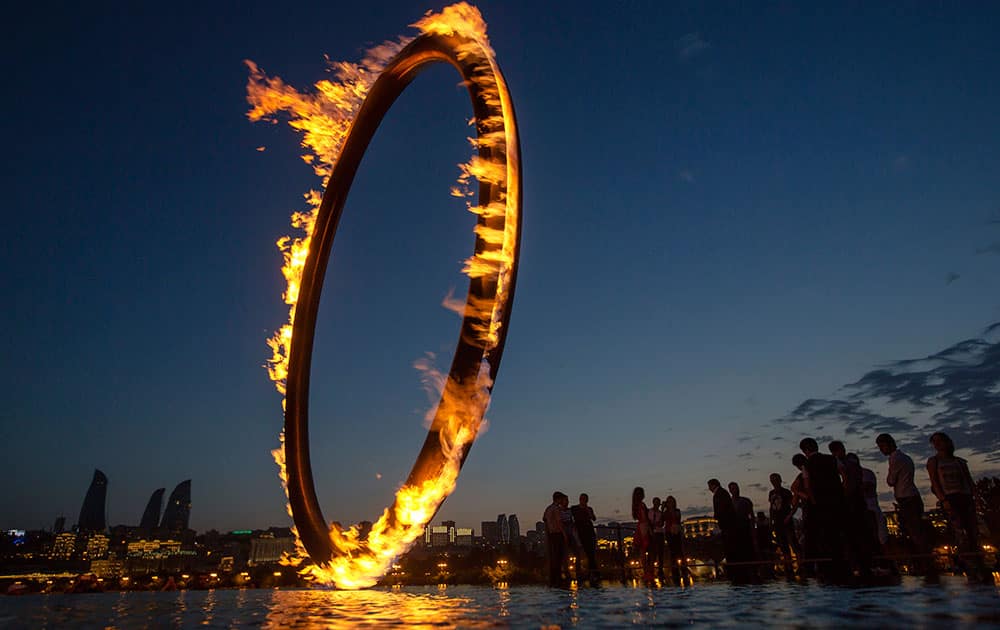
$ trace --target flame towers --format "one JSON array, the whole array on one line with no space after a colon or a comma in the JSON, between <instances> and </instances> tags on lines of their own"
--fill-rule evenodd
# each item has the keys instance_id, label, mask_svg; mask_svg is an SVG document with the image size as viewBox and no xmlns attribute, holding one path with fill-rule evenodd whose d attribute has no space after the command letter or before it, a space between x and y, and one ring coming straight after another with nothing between
<instances>
[{"instance_id":1,"label":"flame towers","mask_svg":"<svg viewBox=\"0 0 1000 630\"><path fill-rule=\"evenodd\" d=\"M153 492L143 512L139 527L144 530L149 531L155 529L159 523L163 499L165 488L159 488Z\"/></svg>"},{"instance_id":2,"label":"flame towers","mask_svg":"<svg viewBox=\"0 0 1000 630\"><path fill-rule=\"evenodd\" d=\"M95 469L93 478L85 497L77 523L78 530L82 532L97 532L106 530L105 514L108 479L102 471Z\"/></svg>"},{"instance_id":3,"label":"flame towers","mask_svg":"<svg viewBox=\"0 0 1000 630\"><path fill-rule=\"evenodd\" d=\"M160 527L173 532L181 532L188 529L191 506L191 480L185 480L176 486L168 499Z\"/></svg>"}]
</instances>

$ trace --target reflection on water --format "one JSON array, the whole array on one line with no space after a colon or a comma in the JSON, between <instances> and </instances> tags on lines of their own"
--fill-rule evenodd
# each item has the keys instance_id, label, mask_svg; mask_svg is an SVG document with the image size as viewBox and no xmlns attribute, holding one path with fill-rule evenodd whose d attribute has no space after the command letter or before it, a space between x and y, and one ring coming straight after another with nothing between
<instances>
[{"instance_id":1,"label":"reflection on water","mask_svg":"<svg viewBox=\"0 0 1000 630\"><path fill-rule=\"evenodd\" d=\"M308 590L236 590L110 593L89 595L36 595L0 598L0 628L85 626L115 628L136 628L153 626L227 628L252 626L281 627L347 627L396 625L419 628L449 626L476 627L606 626L639 625L712 627L746 625L869 627L879 626L1000 627L1000 593L996 587L970 585L960 578L943 578L940 584L927 585L915 578L906 578L900 585L874 588L845 588L806 584L775 583L740 587L717 584L658 589L611 586L554 591L543 587L411 587L358 591Z\"/></svg>"}]
</instances>

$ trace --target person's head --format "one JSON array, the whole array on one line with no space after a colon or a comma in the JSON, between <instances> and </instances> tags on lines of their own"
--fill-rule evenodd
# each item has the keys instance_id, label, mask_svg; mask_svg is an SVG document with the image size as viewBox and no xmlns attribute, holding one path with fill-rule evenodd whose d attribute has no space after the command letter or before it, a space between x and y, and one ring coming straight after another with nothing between
<instances>
[{"instance_id":1,"label":"person's head","mask_svg":"<svg viewBox=\"0 0 1000 630\"><path fill-rule=\"evenodd\" d=\"M552 497L553 503L557 504L560 503L561 498L563 495L563 493L559 491L555 491L554 493L553 491Z\"/></svg>"},{"instance_id":2,"label":"person's head","mask_svg":"<svg viewBox=\"0 0 1000 630\"><path fill-rule=\"evenodd\" d=\"M818 444L815 439L808 437L802 439L799 444L800 449L807 457L813 454L818 452Z\"/></svg>"},{"instance_id":3,"label":"person's head","mask_svg":"<svg viewBox=\"0 0 1000 630\"><path fill-rule=\"evenodd\" d=\"M569 506L569 500L568 495L561 493L559 504L561 507L566 508Z\"/></svg>"},{"instance_id":4,"label":"person's head","mask_svg":"<svg viewBox=\"0 0 1000 630\"><path fill-rule=\"evenodd\" d=\"M953 458L955 450L955 446L951 438L946 433L940 432L935 432L930 437L929 441L937 453L945 455Z\"/></svg>"},{"instance_id":5,"label":"person's head","mask_svg":"<svg viewBox=\"0 0 1000 630\"><path fill-rule=\"evenodd\" d=\"M769 477L770 482L775 489L780 488L782 484L782 479L780 473L771 473Z\"/></svg>"},{"instance_id":6,"label":"person's head","mask_svg":"<svg viewBox=\"0 0 1000 630\"><path fill-rule=\"evenodd\" d=\"M664 500L663 506L665 510L677 510L677 504L676 499L672 495L668 495Z\"/></svg>"},{"instance_id":7,"label":"person's head","mask_svg":"<svg viewBox=\"0 0 1000 630\"><path fill-rule=\"evenodd\" d=\"M589 499L589 497L587 493L581 493L579 496L579 505L584 506L588 505Z\"/></svg>"},{"instance_id":8,"label":"person's head","mask_svg":"<svg viewBox=\"0 0 1000 630\"><path fill-rule=\"evenodd\" d=\"M884 455L889 455L897 449L896 443L893 437L887 433L882 433L876 437L876 444L880 451Z\"/></svg>"},{"instance_id":9,"label":"person's head","mask_svg":"<svg viewBox=\"0 0 1000 630\"><path fill-rule=\"evenodd\" d=\"M846 448L842 441L837 440L830 443L828 447L831 454L838 459L843 459L846 455Z\"/></svg>"},{"instance_id":10,"label":"person's head","mask_svg":"<svg viewBox=\"0 0 1000 630\"><path fill-rule=\"evenodd\" d=\"M708 481L707 484L710 491L714 493L721 487L721 482L717 479L713 478Z\"/></svg>"},{"instance_id":11,"label":"person's head","mask_svg":"<svg viewBox=\"0 0 1000 630\"><path fill-rule=\"evenodd\" d=\"M728 485L729 492L734 499L740 497L740 490L738 484L735 482L730 482Z\"/></svg>"},{"instance_id":12,"label":"person's head","mask_svg":"<svg viewBox=\"0 0 1000 630\"><path fill-rule=\"evenodd\" d=\"M652 500L652 504L654 508L658 509L661 503L661 501L659 497L654 497Z\"/></svg>"},{"instance_id":13,"label":"person's head","mask_svg":"<svg viewBox=\"0 0 1000 630\"><path fill-rule=\"evenodd\" d=\"M851 452L846 454L845 458L847 461L859 466L860 466L860 459L856 453Z\"/></svg>"},{"instance_id":14,"label":"person's head","mask_svg":"<svg viewBox=\"0 0 1000 630\"><path fill-rule=\"evenodd\" d=\"M794 455L792 461L793 466L800 470L802 470L807 463L807 459L805 455L800 453Z\"/></svg>"}]
</instances>

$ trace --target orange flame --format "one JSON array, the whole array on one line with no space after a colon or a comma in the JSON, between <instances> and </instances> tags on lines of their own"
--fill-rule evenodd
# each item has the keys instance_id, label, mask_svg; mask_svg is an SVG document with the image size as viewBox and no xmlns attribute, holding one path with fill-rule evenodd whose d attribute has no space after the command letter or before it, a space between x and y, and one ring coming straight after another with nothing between
<instances>
[{"instance_id":1,"label":"orange flame","mask_svg":"<svg viewBox=\"0 0 1000 630\"><path fill-rule=\"evenodd\" d=\"M425 386L440 392L440 403L425 416L439 433L446 462L437 477L397 489L392 516L387 508L363 540L357 527L342 529L336 522L329 527L330 540L341 553L324 565L311 564L296 531L296 551L282 561L323 583L345 588L361 588L374 585L398 557L422 536L426 524L455 487L464 452L485 425L484 417L490 398L489 364L483 359L478 379L461 384L434 370L429 361L417 361ZM497 281L496 300L474 300L467 304L445 298L446 307L488 323L474 331L486 357L496 346L512 277L517 235L518 168L515 154L505 150L514 143L511 100L486 34L486 25L477 9L464 1L425 16L413 25L423 34L457 35L469 41L458 50L459 59L485 59L476 80L491 107L502 114L478 122L480 136L469 140L475 149L496 148L495 154L509 157L490 160L474 155L461 168L453 195L470 198L472 179L499 185L504 192L497 202L475 205L467 201L468 211L486 218L505 217L503 230L477 225L474 233L488 245L464 262L463 272L470 278L486 278ZM275 120L276 113L285 112L290 126L302 134L303 159L323 181L330 176L358 110L381 71L413 38L400 38L370 49L360 63L328 62L335 79L317 82L313 93L301 93L278 78L265 75L253 61L245 61L251 73L247 87L250 121ZM292 213L292 226L301 233L280 238L276 243L283 256L282 272L287 284L282 297L289 306L289 319L268 341L272 354L265 367L279 392L284 395L297 299L322 192L311 189L305 196L309 210ZM288 495L283 433L280 447L271 452Z\"/></svg>"}]
</instances>

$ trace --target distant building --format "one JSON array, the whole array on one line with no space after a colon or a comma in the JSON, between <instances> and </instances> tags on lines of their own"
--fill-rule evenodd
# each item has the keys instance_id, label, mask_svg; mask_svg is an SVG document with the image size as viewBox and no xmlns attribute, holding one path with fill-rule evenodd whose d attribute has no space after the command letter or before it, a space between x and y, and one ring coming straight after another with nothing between
<instances>
[{"instance_id":1,"label":"distant building","mask_svg":"<svg viewBox=\"0 0 1000 630\"><path fill-rule=\"evenodd\" d=\"M278 563L285 553L291 554L295 548L295 539L291 537L275 537L264 536L251 539L248 565L253 566Z\"/></svg>"},{"instance_id":2,"label":"distant building","mask_svg":"<svg viewBox=\"0 0 1000 630\"><path fill-rule=\"evenodd\" d=\"M518 517L515 514L511 514L508 518L509 542L517 545L520 541L520 530Z\"/></svg>"},{"instance_id":3,"label":"distant building","mask_svg":"<svg viewBox=\"0 0 1000 630\"><path fill-rule=\"evenodd\" d=\"M105 514L108 479L102 471L95 469L92 481L86 494L77 523L77 529L81 532L104 531L106 527Z\"/></svg>"},{"instance_id":4,"label":"distant building","mask_svg":"<svg viewBox=\"0 0 1000 630\"><path fill-rule=\"evenodd\" d=\"M430 534L431 539L430 543L432 547L447 547L450 543L450 531L455 531L445 526L432 526Z\"/></svg>"},{"instance_id":5,"label":"distant building","mask_svg":"<svg viewBox=\"0 0 1000 630\"><path fill-rule=\"evenodd\" d=\"M53 526L53 534L59 534L64 532L65 528L65 523L66 519L64 515L57 517Z\"/></svg>"},{"instance_id":6,"label":"distant building","mask_svg":"<svg viewBox=\"0 0 1000 630\"><path fill-rule=\"evenodd\" d=\"M706 516L686 518L682 522L683 535L685 539L711 538L718 530L718 521L714 518Z\"/></svg>"},{"instance_id":7,"label":"distant building","mask_svg":"<svg viewBox=\"0 0 1000 630\"><path fill-rule=\"evenodd\" d=\"M71 560L75 554L77 537L75 533L71 532L64 532L56 535L50 554L50 558L56 560Z\"/></svg>"},{"instance_id":8,"label":"distant building","mask_svg":"<svg viewBox=\"0 0 1000 630\"><path fill-rule=\"evenodd\" d=\"M148 501L140 521L139 528L148 531L156 529L160 520L163 498L165 492L165 488L159 488L153 492Z\"/></svg>"},{"instance_id":9,"label":"distant building","mask_svg":"<svg viewBox=\"0 0 1000 630\"><path fill-rule=\"evenodd\" d=\"M161 528L173 532L181 532L189 529L189 522L191 507L191 480L185 480L176 486L168 499L161 524Z\"/></svg>"},{"instance_id":10,"label":"distant building","mask_svg":"<svg viewBox=\"0 0 1000 630\"><path fill-rule=\"evenodd\" d=\"M510 543L510 534L509 523L506 514L499 514L497 518L497 526L499 534L499 543L505 545Z\"/></svg>"},{"instance_id":11,"label":"distant building","mask_svg":"<svg viewBox=\"0 0 1000 630\"><path fill-rule=\"evenodd\" d=\"M481 524L481 534L484 544L491 546L496 546L499 542L500 538L498 522L494 521L483 521Z\"/></svg>"},{"instance_id":12,"label":"distant building","mask_svg":"<svg viewBox=\"0 0 1000 630\"><path fill-rule=\"evenodd\" d=\"M455 528L455 539L454 544L459 547L469 547L473 546L474 532L473 528Z\"/></svg>"},{"instance_id":13,"label":"distant building","mask_svg":"<svg viewBox=\"0 0 1000 630\"><path fill-rule=\"evenodd\" d=\"M535 530L537 533L540 539L544 539L546 534L546 527L544 521L537 521L535 526Z\"/></svg>"},{"instance_id":14,"label":"distant building","mask_svg":"<svg viewBox=\"0 0 1000 630\"><path fill-rule=\"evenodd\" d=\"M102 533L91 533L85 535L85 545L82 545L83 549L83 560L96 560L105 559L108 554L109 544L110 538Z\"/></svg>"},{"instance_id":15,"label":"distant building","mask_svg":"<svg viewBox=\"0 0 1000 630\"><path fill-rule=\"evenodd\" d=\"M92 560L90 563L90 572L95 574L100 578L120 578L124 573L124 564L121 560L112 558L113 559L104 559Z\"/></svg>"}]
</instances>

